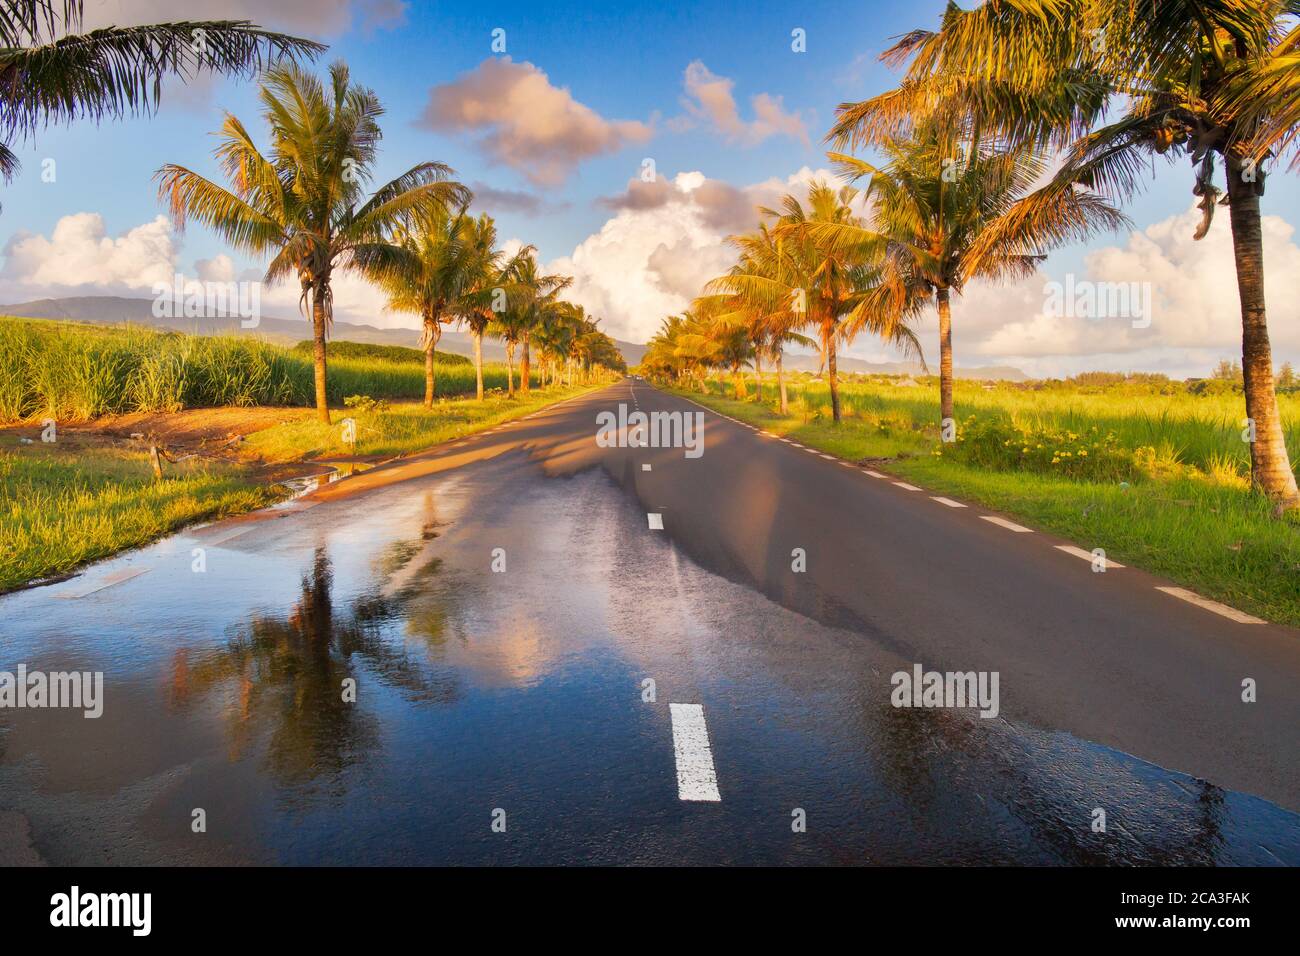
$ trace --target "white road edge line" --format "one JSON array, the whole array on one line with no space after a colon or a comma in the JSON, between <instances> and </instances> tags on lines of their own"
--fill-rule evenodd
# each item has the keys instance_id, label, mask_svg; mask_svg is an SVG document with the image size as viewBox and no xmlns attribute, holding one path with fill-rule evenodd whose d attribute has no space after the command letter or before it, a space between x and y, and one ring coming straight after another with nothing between
<instances>
[{"instance_id":1,"label":"white road edge line","mask_svg":"<svg viewBox=\"0 0 1300 956\"><path fill-rule=\"evenodd\" d=\"M1241 624L1266 624L1267 622L1223 604L1210 600L1184 588L1176 587L1157 586L1157 590L1181 599Z\"/></svg>"},{"instance_id":2,"label":"white road edge line","mask_svg":"<svg viewBox=\"0 0 1300 956\"><path fill-rule=\"evenodd\" d=\"M998 516L986 515L981 515L982 520L992 523L1011 531L1018 533L1032 533L1032 529L1027 528L1005 519Z\"/></svg>"},{"instance_id":3,"label":"white road edge line","mask_svg":"<svg viewBox=\"0 0 1300 956\"><path fill-rule=\"evenodd\" d=\"M946 497L938 496L932 496L932 500L933 500L951 508L967 508L965 504Z\"/></svg>"},{"instance_id":4,"label":"white road edge line","mask_svg":"<svg viewBox=\"0 0 1300 956\"><path fill-rule=\"evenodd\" d=\"M894 485L908 491L920 491L921 489L914 485L905 482L895 481Z\"/></svg>"},{"instance_id":5,"label":"white road edge line","mask_svg":"<svg viewBox=\"0 0 1300 956\"><path fill-rule=\"evenodd\" d=\"M1090 563L1095 559L1093 553L1077 546L1069 545L1056 545L1056 549L1090 562ZM1114 568L1123 569L1125 566L1106 557L1104 567L1108 569Z\"/></svg>"},{"instance_id":6,"label":"white road edge line","mask_svg":"<svg viewBox=\"0 0 1300 956\"><path fill-rule=\"evenodd\" d=\"M864 471L868 475L877 478L884 479L888 477L888 476L882 473L872 470L868 469Z\"/></svg>"},{"instance_id":7,"label":"white road edge line","mask_svg":"<svg viewBox=\"0 0 1300 956\"><path fill-rule=\"evenodd\" d=\"M721 802L702 704L669 703L675 757L679 799L687 801Z\"/></svg>"},{"instance_id":8,"label":"white road edge line","mask_svg":"<svg viewBox=\"0 0 1300 956\"><path fill-rule=\"evenodd\" d=\"M649 529L652 530L663 530L664 527L661 513L647 513Z\"/></svg>"}]
</instances>

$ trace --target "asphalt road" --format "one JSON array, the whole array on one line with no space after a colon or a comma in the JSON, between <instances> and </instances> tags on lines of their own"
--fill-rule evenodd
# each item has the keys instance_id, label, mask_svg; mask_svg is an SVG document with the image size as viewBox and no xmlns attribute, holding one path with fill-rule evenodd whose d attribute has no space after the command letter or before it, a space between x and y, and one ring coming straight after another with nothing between
<instances>
[{"instance_id":1,"label":"asphalt road","mask_svg":"<svg viewBox=\"0 0 1300 956\"><path fill-rule=\"evenodd\" d=\"M703 412L694 404L630 380L476 437L338 482L282 508L197 529L92 568L74 580L0 598L0 668L103 670L104 716L49 710L0 710L0 859L36 854L51 863L1300 863L1300 633L1238 621L1157 589L1170 584L1128 567L1093 573L1090 562L1057 546L1105 547L1012 528L985 509L942 500L704 411L704 450L598 446L599 411ZM892 675L922 670L997 673L999 715L984 719L974 708L891 706ZM1242 679L1257 681L1258 700L1242 702Z\"/></svg>"}]
</instances>

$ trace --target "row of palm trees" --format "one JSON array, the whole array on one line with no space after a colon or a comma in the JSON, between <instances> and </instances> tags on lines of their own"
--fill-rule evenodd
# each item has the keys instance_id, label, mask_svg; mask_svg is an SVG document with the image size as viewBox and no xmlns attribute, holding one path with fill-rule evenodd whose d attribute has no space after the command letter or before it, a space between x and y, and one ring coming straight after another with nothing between
<instances>
[{"instance_id":1,"label":"row of palm trees","mask_svg":"<svg viewBox=\"0 0 1300 956\"><path fill-rule=\"evenodd\" d=\"M296 278L313 326L316 407L321 421L331 420L327 399L327 341L332 322L332 277L343 270L357 272L384 290L391 310L417 315L422 322L421 347L425 353L425 406L432 407L436 390L435 351L445 325L460 321L473 337L477 399L484 397L482 343L485 335L499 335L507 345L509 394L514 395L514 353L521 346L520 390L529 391L530 347L535 336L549 365L564 361L571 382L574 368L620 368L623 362L612 342L580 308L557 298L571 279L539 273L534 246L525 246L510 256L499 246L496 224L488 214L470 215L471 194L443 163L422 162L375 189L368 189L381 135L378 120L384 111L373 91L353 83L345 63L331 65L327 84L295 63L277 64L264 74L260 95L271 145L264 156L238 118L227 114L215 152L230 187L220 185L183 166L168 163L157 172L160 198L166 199L178 230L195 219L244 252L269 258L267 282Z\"/></svg>"},{"instance_id":2,"label":"row of palm trees","mask_svg":"<svg viewBox=\"0 0 1300 956\"><path fill-rule=\"evenodd\" d=\"M952 382L951 304L969 281L1030 275L1050 249L1129 224L1117 206L1139 190L1156 157L1189 159L1203 217L1194 238L1206 235L1216 206L1228 205L1241 310L1246 411L1254 438L1250 445L1252 485L1284 510L1300 506L1277 406L1265 309L1260 207L1267 163L1294 146L1300 123L1300 9L1286 0L988 0L971 11L949 4L938 30L916 30L904 36L881 57L906 69L900 87L862 102L842 104L827 140L838 150L875 149L886 161L876 165L843 151L828 154L848 179L868 178L862 193L815 183L806 206L788 195L779 211L764 209L758 232L730 239L740 256L731 272L714 280L685 316L669 318L651 344L644 366L654 375L696 378L707 368L730 368L737 376L744 361L775 360L781 385L780 347L801 329L815 330L828 375L834 419L840 419L835 350L865 330L917 352L911 321L932 304L938 315L941 413L948 438L955 434ZM1227 176L1224 189L1216 182L1220 165Z\"/></svg>"}]
</instances>

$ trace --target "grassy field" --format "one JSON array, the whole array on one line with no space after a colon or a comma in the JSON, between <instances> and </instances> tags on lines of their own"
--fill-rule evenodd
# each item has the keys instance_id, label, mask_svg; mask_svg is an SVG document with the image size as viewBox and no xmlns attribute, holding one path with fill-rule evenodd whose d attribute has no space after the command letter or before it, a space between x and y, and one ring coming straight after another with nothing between
<instances>
[{"instance_id":1,"label":"grassy field","mask_svg":"<svg viewBox=\"0 0 1300 956\"><path fill-rule=\"evenodd\" d=\"M765 382L763 405L731 399L731 381L709 381L709 394L680 392L740 419L850 460L887 459L881 467L931 490L964 498L1020 517L1028 523L1076 541L1090 550L1099 547L1115 560L1162 574L1203 594L1273 621L1300 626L1300 521L1273 518L1269 502L1248 492L1248 449L1241 440L1242 396L1125 386L1093 390L1063 385L1040 387L1001 384L990 390L976 383L957 382L956 403L960 441L946 446L939 443L937 387L877 379L848 380L842 387L844 422L832 425L826 385L803 378L790 385L790 415L777 415L774 382ZM1290 448L1300 452L1300 396L1280 395Z\"/></svg>"},{"instance_id":2,"label":"grassy field","mask_svg":"<svg viewBox=\"0 0 1300 956\"><path fill-rule=\"evenodd\" d=\"M217 406L312 405L313 373L310 353L248 338L185 335L131 327L104 327L65 322L0 317L0 423L51 417L59 421L84 421L107 414ZM364 395L398 400L424 397L423 361L411 361L405 348L377 354L369 347L337 342L329 366L329 401L338 406L347 396ZM438 395L462 395L475 390L474 368L464 357L445 355L437 364ZM485 388L505 388L507 368L499 363L484 365Z\"/></svg>"}]
</instances>

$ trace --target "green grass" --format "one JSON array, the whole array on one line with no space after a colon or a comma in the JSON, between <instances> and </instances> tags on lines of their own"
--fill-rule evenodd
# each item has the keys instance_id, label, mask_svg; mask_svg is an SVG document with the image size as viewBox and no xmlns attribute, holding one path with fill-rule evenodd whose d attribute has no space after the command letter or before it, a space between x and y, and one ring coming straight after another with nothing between
<instances>
[{"instance_id":1,"label":"green grass","mask_svg":"<svg viewBox=\"0 0 1300 956\"><path fill-rule=\"evenodd\" d=\"M765 383L765 405L729 399L731 381L710 381L708 394L678 392L731 416L850 460L891 459L880 467L935 492L957 496L1017 516L1029 524L1073 540L1090 550L1101 546L1113 560L1164 575L1207 596L1277 622L1300 627L1300 520L1272 518L1270 502L1248 491L1244 448L1233 424L1240 418L1240 395L1159 394L998 387L988 391L973 383L958 383L956 399L963 440L955 447L938 443L937 389L870 380L844 383L842 395L846 416L839 427L830 422L828 389L818 383L800 382L790 387L790 415L777 415L773 383ZM1293 394L1281 398L1291 449L1300 451L1300 403ZM1095 449L1080 465L1079 447ZM1074 449L1070 460L1053 453Z\"/></svg>"},{"instance_id":2,"label":"green grass","mask_svg":"<svg viewBox=\"0 0 1300 956\"><path fill-rule=\"evenodd\" d=\"M136 412L168 412L197 407L273 405L311 406L315 398L311 355L247 337L197 336L131 327L103 327L75 323L0 317L0 423L51 417L60 421L84 421L106 414ZM368 354L369 345L353 349L351 343L335 343L328 370L328 398L335 406L352 394L391 399L418 399L424 397L423 363ZM470 363L451 360L437 363L438 395L462 395L475 390L475 374ZM499 364L485 364L484 375L486 389L506 387L506 367Z\"/></svg>"},{"instance_id":3,"label":"green grass","mask_svg":"<svg viewBox=\"0 0 1300 956\"><path fill-rule=\"evenodd\" d=\"M31 580L70 572L82 564L149 542L185 524L250 510L274 501L276 492L248 482L235 468L183 465L169 467L172 476L163 482L154 482L145 453L103 449L69 451L41 443L0 451L0 591L11 589Z\"/></svg>"}]
</instances>

